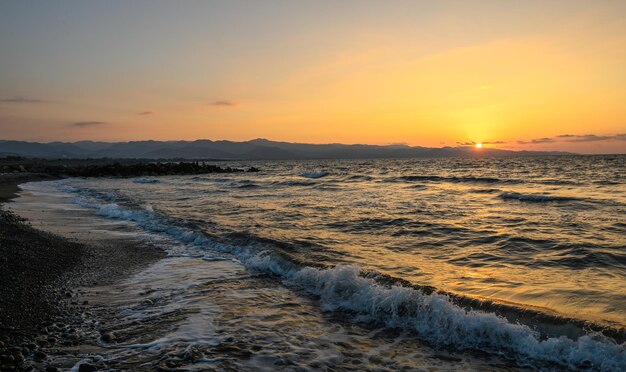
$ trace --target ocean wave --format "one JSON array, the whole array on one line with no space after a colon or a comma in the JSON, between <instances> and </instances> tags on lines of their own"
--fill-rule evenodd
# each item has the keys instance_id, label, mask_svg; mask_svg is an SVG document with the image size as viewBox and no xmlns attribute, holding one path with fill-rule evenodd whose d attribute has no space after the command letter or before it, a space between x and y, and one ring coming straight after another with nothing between
<instances>
[{"instance_id":1,"label":"ocean wave","mask_svg":"<svg viewBox=\"0 0 626 372\"><path fill-rule=\"evenodd\" d=\"M261 187L259 185L252 183L243 183L245 184L238 185L237 188L244 189L249 189Z\"/></svg>"},{"instance_id":2,"label":"ocean wave","mask_svg":"<svg viewBox=\"0 0 626 372\"><path fill-rule=\"evenodd\" d=\"M355 174L348 177L347 176L347 180L360 181L371 181L375 179L374 177L366 175L359 174Z\"/></svg>"},{"instance_id":3,"label":"ocean wave","mask_svg":"<svg viewBox=\"0 0 626 372\"><path fill-rule=\"evenodd\" d=\"M397 177L390 178L383 180L386 182L413 182L417 181L432 182L468 183L487 184L506 184L510 185L515 184L521 184L530 183L546 185L580 185L576 182L567 180L545 179L529 179L525 180L504 178L490 177L458 176L417 175L406 175Z\"/></svg>"},{"instance_id":4,"label":"ocean wave","mask_svg":"<svg viewBox=\"0 0 626 372\"><path fill-rule=\"evenodd\" d=\"M219 183L223 183L233 181L233 179L231 178L210 177L208 176L195 176L190 178L191 180L196 181L207 181Z\"/></svg>"},{"instance_id":5,"label":"ocean wave","mask_svg":"<svg viewBox=\"0 0 626 372\"><path fill-rule=\"evenodd\" d=\"M242 261L246 266L283 277L286 283L293 285L319 297L325 310L349 312L355 314L357 321L381 323L391 328L398 328L414 332L420 337L436 345L449 346L459 349L472 349L485 351L517 360L522 365L536 361L552 363L574 369L591 368L602 370L623 370L626 366L626 347L598 333L585 335L575 340L563 336L541 339L540 334L525 325L515 324L493 313L465 309L453 303L449 296L436 293L426 294L416 289L400 286L383 287L371 279L362 277L358 268L347 266L338 266L330 269L304 268L294 268L289 265L282 265L270 255L256 255Z\"/></svg>"},{"instance_id":6,"label":"ocean wave","mask_svg":"<svg viewBox=\"0 0 626 372\"><path fill-rule=\"evenodd\" d=\"M598 180L600 181L595 181L592 183L599 185L608 185L610 186L615 185L619 185L623 183L618 180Z\"/></svg>"},{"instance_id":7,"label":"ocean wave","mask_svg":"<svg viewBox=\"0 0 626 372\"><path fill-rule=\"evenodd\" d=\"M133 180L133 183L140 184L156 184L161 182L157 179L151 178L138 178Z\"/></svg>"},{"instance_id":8,"label":"ocean wave","mask_svg":"<svg viewBox=\"0 0 626 372\"><path fill-rule=\"evenodd\" d=\"M311 186L316 184L316 182L312 181L301 181L289 180L287 181L276 182L273 184L280 186L298 186L302 187Z\"/></svg>"},{"instance_id":9,"label":"ocean wave","mask_svg":"<svg viewBox=\"0 0 626 372\"><path fill-rule=\"evenodd\" d=\"M509 184L522 183L518 180L506 179L495 178L489 177L478 177L464 176L460 177L454 176L449 177L430 175L432 176L416 175L407 175L398 177L386 179L387 182L396 182L400 181L403 182L426 181L444 182L461 183L490 183L488 184L501 183Z\"/></svg>"},{"instance_id":10,"label":"ocean wave","mask_svg":"<svg viewBox=\"0 0 626 372\"><path fill-rule=\"evenodd\" d=\"M301 177L310 178L315 179L325 177L329 175L329 174L330 173L321 171L319 172L305 172L300 174Z\"/></svg>"},{"instance_id":11,"label":"ocean wave","mask_svg":"<svg viewBox=\"0 0 626 372\"><path fill-rule=\"evenodd\" d=\"M601 370L626 370L626 344L617 344L614 340L599 333L591 332L575 339L564 336L544 337L537 331L525 325L513 323L493 312L469 309L456 304L449 295L433 292L427 292L412 287L399 285L382 285L373 278L364 276L359 268L348 266L338 266L331 268L317 268L299 265L268 249L263 250L256 246L234 245L216 241L199 232L178 225L165 216L153 211L144 209L129 209L116 203L101 204L91 201L84 201L81 205L94 209L100 216L131 221L148 231L164 234L182 243L194 245L209 250L233 255L249 269L277 275L283 279L286 285L296 287L319 298L324 309L328 311L340 311L353 314L356 321L372 322L413 332L420 338L436 345L447 346L462 350L481 350L514 359L521 365L535 365L545 363L573 369L586 368Z\"/></svg>"},{"instance_id":12,"label":"ocean wave","mask_svg":"<svg viewBox=\"0 0 626 372\"><path fill-rule=\"evenodd\" d=\"M506 200L512 199L521 201L526 202L541 203L552 202L560 202L577 201L582 199L571 197L555 196L551 195L539 194L528 194L513 192L506 192L499 195L499 198Z\"/></svg>"},{"instance_id":13,"label":"ocean wave","mask_svg":"<svg viewBox=\"0 0 626 372\"><path fill-rule=\"evenodd\" d=\"M261 187L259 185L255 183L251 180L247 180L245 179L243 180L238 180L237 182L233 182L231 185L237 188L244 189L248 189Z\"/></svg>"},{"instance_id":14,"label":"ocean wave","mask_svg":"<svg viewBox=\"0 0 626 372\"><path fill-rule=\"evenodd\" d=\"M530 182L547 185L556 185L554 186L563 185L581 185L581 183L576 181L561 179L537 179L535 180L531 180Z\"/></svg>"},{"instance_id":15,"label":"ocean wave","mask_svg":"<svg viewBox=\"0 0 626 372\"><path fill-rule=\"evenodd\" d=\"M486 194L490 194L500 192L502 191L500 189L490 188L488 189L472 189L467 191L471 193Z\"/></svg>"}]
</instances>

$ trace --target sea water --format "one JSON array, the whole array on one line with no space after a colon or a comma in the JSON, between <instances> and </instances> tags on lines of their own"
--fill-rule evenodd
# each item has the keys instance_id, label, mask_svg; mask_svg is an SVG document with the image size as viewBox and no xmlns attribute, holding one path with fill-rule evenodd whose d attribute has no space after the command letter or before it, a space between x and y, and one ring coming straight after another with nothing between
<instances>
[{"instance_id":1,"label":"sea water","mask_svg":"<svg viewBox=\"0 0 626 372\"><path fill-rule=\"evenodd\" d=\"M134 360L141 365L164 353L195 350L202 355L187 363L186 368L221 368L344 369L457 368L474 369L523 367L545 369L576 368L626 370L626 156L563 156L485 159L335 160L246 162L226 165L258 167L261 172L119 179L69 179L23 185L27 199L18 200L14 209L25 211L39 200L51 211L70 204L106 231L112 220L167 249L170 257L110 289L107 303L117 306L129 322L121 322L119 332L132 334L105 357ZM160 323L162 329L151 332L132 331L132 319ZM236 344L224 352L223 344Z\"/></svg>"}]
</instances>

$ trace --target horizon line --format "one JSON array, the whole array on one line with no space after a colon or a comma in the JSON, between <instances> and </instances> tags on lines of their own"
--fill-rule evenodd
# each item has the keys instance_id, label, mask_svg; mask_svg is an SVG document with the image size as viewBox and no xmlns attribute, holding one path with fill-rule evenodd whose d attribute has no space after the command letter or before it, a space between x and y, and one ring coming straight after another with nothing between
<instances>
[{"instance_id":1,"label":"horizon line","mask_svg":"<svg viewBox=\"0 0 626 372\"><path fill-rule=\"evenodd\" d=\"M519 153L559 153L557 155L626 155L626 152L620 153L608 152L610 153L586 153L548 149L505 149L497 147L490 147L489 143L483 144L482 148L477 148L472 145L443 146L439 147L433 147L418 145L411 145L398 143L382 144L354 143L327 142L323 143L301 142L280 141L259 137L251 139L238 141L237 140L200 138L194 139L177 139L165 140L147 139L135 140L113 141L103 141L87 139L71 141L54 140L48 141L40 141L13 139L0 139L0 143L13 141L18 142L42 144L49 144L58 143L73 144L81 142L88 142L112 144L139 142L186 142L190 143L202 141L215 142L245 143L259 140L263 141L279 143L285 143L297 145L307 145L322 146L329 145L352 146L392 147L412 149L420 148L425 149L474 149L477 153L492 150Z\"/></svg>"}]
</instances>

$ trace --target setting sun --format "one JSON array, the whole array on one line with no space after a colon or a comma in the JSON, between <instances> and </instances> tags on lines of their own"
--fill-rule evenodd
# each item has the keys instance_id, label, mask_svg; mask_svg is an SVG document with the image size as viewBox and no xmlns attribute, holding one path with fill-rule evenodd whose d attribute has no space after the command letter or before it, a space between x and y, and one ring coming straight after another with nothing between
<instances>
[{"instance_id":1,"label":"setting sun","mask_svg":"<svg viewBox=\"0 0 626 372\"><path fill-rule=\"evenodd\" d=\"M481 143L476 143L475 146L477 149L481 149L483 146L483 144Z\"/></svg>"}]
</instances>

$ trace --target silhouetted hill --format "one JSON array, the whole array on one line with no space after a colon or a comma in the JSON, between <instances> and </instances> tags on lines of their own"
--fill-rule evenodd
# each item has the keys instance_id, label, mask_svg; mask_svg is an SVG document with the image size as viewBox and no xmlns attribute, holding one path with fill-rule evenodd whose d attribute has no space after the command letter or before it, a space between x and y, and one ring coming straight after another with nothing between
<instances>
[{"instance_id":1,"label":"silhouetted hill","mask_svg":"<svg viewBox=\"0 0 626 372\"><path fill-rule=\"evenodd\" d=\"M415 146L393 145L383 146L377 145L311 144L280 142L263 139L242 142L201 140L193 141L138 141L109 143L105 142L81 141L72 143L62 142L41 143L20 141L0 141L0 153L30 157L53 158L123 158L130 159L136 158L153 159L204 159L249 160L306 159L354 159L387 158L438 157L477 157L559 155L568 154L564 152L514 151L486 148L477 150L472 147L454 147L432 148Z\"/></svg>"}]
</instances>

